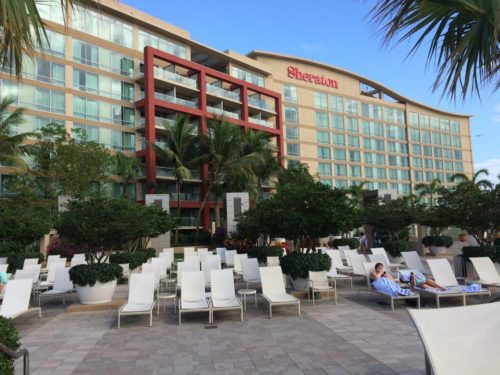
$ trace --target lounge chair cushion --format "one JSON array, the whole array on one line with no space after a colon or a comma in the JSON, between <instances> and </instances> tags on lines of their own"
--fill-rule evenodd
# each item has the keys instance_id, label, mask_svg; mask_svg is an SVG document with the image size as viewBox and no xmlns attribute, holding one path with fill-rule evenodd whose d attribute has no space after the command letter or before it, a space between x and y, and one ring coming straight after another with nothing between
<instances>
[{"instance_id":1,"label":"lounge chair cushion","mask_svg":"<svg viewBox=\"0 0 500 375\"><path fill-rule=\"evenodd\" d=\"M237 307L241 306L240 302L239 301L235 296L234 298L224 299L217 300L211 299L212 303L213 308L220 308Z\"/></svg>"},{"instance_id":2,"label":"lounge chair cushion","mask_svg":"<svg viewBox=\"0 0 500 375\"><path fill-rule=\"evenodd\" d=\"M198 309L207 309L209 308L207 300L193 301L182 301L181 299L181 308L182 310L186 310L193 309L193 310Z\"/></svg>"},{"instance_id":3,"label":"lounge chair cushion","mask_svg":"<svg viewBox=\"0 0 500 375\"><path fill-rule=\"evenodd\" d=\"M149 312L153 307L153 303L147 303L139 304L127 303L121 310L122 313L140 312L144 311L145 312Z\"/></svg>"},{"instance_id":4,"label":"lounge chair cushion","mask_svg":"<svg viewBox=\"0 0 500 375\"><path fill-rule=\"evenodd\" d=\"M263 295L273 303L277 303L298 302L298 299L292 295L288 294L276 294L272 295Z\"/></svg>"}]
</instances>

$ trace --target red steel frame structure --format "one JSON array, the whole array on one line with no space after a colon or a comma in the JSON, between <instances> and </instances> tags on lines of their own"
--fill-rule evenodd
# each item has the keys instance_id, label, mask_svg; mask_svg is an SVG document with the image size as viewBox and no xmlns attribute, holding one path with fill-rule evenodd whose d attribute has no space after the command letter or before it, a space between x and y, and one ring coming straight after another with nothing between
<instances>
[{"instance_id":1,"label":"red steel frame structure","mask_svg":"<svg viewBox=\"0 0 500 375\"><path fill-rule=\"evenodd\" d=\"M162 108L200 118L200 133L207 134L208 130L206 120L217 117L207 111L206 82L207 76L229 83L235 88L240 88L242 108L241 119L225 118L226 121L239 125L246 131L250 129L258 130L271 134L276 137L278 156L280 160L283 155L283 139L281 94L233 77L229 75L199 64L178 57L147 45L144 50L144 98L135 103L136 109L143 109L145 116L145 132L146 148L136 153L137 157L145 158L146 172L146 193L155 193L156 173L156 156L152 144L156 140L155 113L155 108ZM155 59L165 61L187 69L192 73L196 73L197 77L199 93L198 102L198 108L193 108L155 98L154 63ZM270 128L252 123L248 121L248 90L262 94L274 100L276 116L276 128ZM208 164L203 164L200 169L201 187L201 195L204 196L206 189L206 182L208 175ZM210 202L206 206L202 215L202 225L205 229L209 228L210 220L210 208L214 207L214 203ZM197 208L201 207L201 202L183 201L182 208ZM177 201L171 201L171 207L177 207Z\"/></svg>"}]
</instances>

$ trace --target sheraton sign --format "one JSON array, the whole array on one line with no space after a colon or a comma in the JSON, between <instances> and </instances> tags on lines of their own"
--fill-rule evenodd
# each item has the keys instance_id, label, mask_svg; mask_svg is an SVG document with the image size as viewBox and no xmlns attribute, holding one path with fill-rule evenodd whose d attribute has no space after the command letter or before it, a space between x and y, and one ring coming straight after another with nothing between
<instances>
[{"instance_id":1,"label":"sheraton sign","mask_svg":"<svg viewBox=\"0 0 500 375\"><path fill-rule=\"evenodd\" d=\"M323 75L318 75L307 73L300 71L297 67L289 66L287 69L287 74L289 78L297 79L298 80L307 82L332 88L338 89L338 81L328 78Z\"/></svg>"}]
</instances>

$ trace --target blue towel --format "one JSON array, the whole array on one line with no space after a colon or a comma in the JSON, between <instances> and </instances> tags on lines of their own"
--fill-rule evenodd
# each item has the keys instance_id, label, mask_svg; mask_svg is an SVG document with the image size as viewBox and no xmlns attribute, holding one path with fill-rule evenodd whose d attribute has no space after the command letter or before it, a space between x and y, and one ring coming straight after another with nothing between
<instances>
[{"instance_id":1,"label":"blue towel","mask_svg":"<svg viewBox=\"0 0 500 375\"><path fill-rule=\"evenodd\" d=\"M480 284L474 283L462 289L463 292L479 292L481 291L481 287Z\"/></svg>"},{"instance_id":2,"label":"blue towel","mask_svg":"<svg viewBox=\"0 0 500 375\"><path fill-rule=\"evenodd\" d=\"M411 295L411 291L407 289L403 289L396 284L396 283L389 279L385 277L381 277L378 279L373 281L371 285L376 290L390 295L394 297L400 296L407 296Z\"/></svg>"}]
</instances>

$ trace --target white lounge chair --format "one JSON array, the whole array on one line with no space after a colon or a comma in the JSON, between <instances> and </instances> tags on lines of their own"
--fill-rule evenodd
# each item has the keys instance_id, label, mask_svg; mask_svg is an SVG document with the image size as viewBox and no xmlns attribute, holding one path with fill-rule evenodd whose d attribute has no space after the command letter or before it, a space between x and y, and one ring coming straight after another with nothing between
<instances>
[{"instance_id":1,"label":"white lounge chair","mask_svg":"<svg viewBox=\"0 0 500 375\"><path fill-rule=\"evenodd\" d=\"M198 271L190 272L186 271L181 274L182 283L181 288L181 297L179 303L179 326L181 323L181 319L182 313L208 311L209 315L209 319L208 322L211 323L212 319L212 311L207 299L205 291L205 283L203 271Z\"/></svg>"},{"instance_id":2,"label":"white lounge chair","mask_svg":"<svg viewBox=\"0 0 500 375\"><path fill-rule=\"evenodd\" d=\"M390 268L393 268L397 270L400 268L401 268L401 264L397 263L391 263L384 248L380 247L381 248L372 248L370 249L373 255L374 254L378 254L384 257L385 258L385 262L388 264Z\"/></svg>"},{"instance_id":3,"label":"white lounge chair","mask_svg":"<svg viewBox=\"0 0 500 375\"><path fill-rule=\"evenodd\" d=\"M242 259L248 259L248 254L246 253L242 254L235 254L234 257L234 270L233 270L236 275L236 276L241 277L243 272L242 269Z\"/></svg>"},{"instance_id":4,"label":"white lounge chair","mask_svg":"<svg viewBox=\"0 0 500 375\"><path fill-rule=\"evenodd\" d=\"M157 291L159 287L160 281L160 268L158 263L144 263L142 266L142 273L152 273L154 276L154 287L155 291Z\"/></svg>"},{"instance_id":5,"label":"white lounge chair","mask_svg":"<svg viewBox=\"0 0 500 375\"><path fill-rule=\"evenodd\" d=\"M73 292L73 284L70 279L69 274L69 267L57 267L53 287L52 289L39 294L39 307L41 303L41 297L44 297L56 295L62 295L63 300L63 304L65 304L65 298L66 294Z\"/></svg>"},{"instance_id":6,"label":"white lounge chair","mask_svg":"<svg viewBox=\"0 0 500 375\"><path fill-rule=\"evenodd\" d=\"M0 257L0 265L7 264L8 264L8 258L6 257Z\"/></svg>"},{"instance_id":7,"label":"white lounge chair","mask_svg":"<svg viewBox=\"0 0 500 375\"><path fill-rule=\"evenodd\" d=\"M194 247L184 247L183 250L184 258L188 255L196 255L196 251Z\"/></svg>"},{"instance_id":8,"label":"white lounge chair","mask_svg":"<svg viewBox=\"0 0 500 375\"><path fill-rule=\"evenodd\" d=\"M337 248L341 255L342 259L344 259L346 262L347 266L351 266L350 260L348 256L347 257L347 253L351 250L349 246L338 246Z\"/></svg>"},{"instance_id":9,"label":"white lounge chair","mask_svg":"<svg viewBox=\"0 0 500 375\"><path fill-rule=\"evenodd\" d=\"M129 294L127 303L120 308L118 314L118 328L120 328L120 322L121 316L138 315L149 315L150 317L149 326L152 326L152 316L155 303L154 297L155 283L156 282L154 273L133 273L130 278L129 285Z\"/></svg>"},{"instance_id":10,"label":"white lounge chair","mask_svg":"<svg viewBox=\"0 0 500 375\"><path fill-rule=\"evenodd\" d=\"M74 266L83 264L87 264L87 263L84 257L76 257L76 255L71 259L70 264L70 268L74 267Z\"/></svg>"},{"instance_id":11,"label":"white lounge chair","mask_svg":"<svg viewBox=\"0 0 500 375\"><path fill-rule=\"evenodd\" d=\"M41 317L41 311L40 307L32 308L29 307L30 298L33 284L32 277L27 278L10 280L6 285L2 304L0 308L0 316L7 318L15 319L17 317L26 313L34 311L38 311L39 317Z\"/></svg>"},{"instance_id":12,"label":"white lounge chair","mask_svg":"<svg viewBox=\"0 0 500 375\"><path fill-rule=\"evenodd\" d=\"M189 272L200 271L199 264L200 263L194 262L178 262L177 265L177 272L176 277L177 275L176 289L180 289L182 285L182 280L181 276L183 272Z\"/></svg>"},{"instance_id":13,"label":"white lounge chair","mask_svg":"<svg viewBox=\"0 0 500 375\"><path fill-rule=\"evenodd\" d=\"M37 264L39 263L39 259L37 258L25 258L23 264L23 269L24 267L24 266L29 265Z\"/></svg>"},{"instance_id":14,"label":"white lounge chair","mask_svg":"<svg viewBox=\"0 0 500 375\"><path fill-rule=\"evenodd\" d=\"M400 295L395 297L395 296L377 290L372 287L369 279L370 275L375 269L375 263L364 263L363 265L365 272L367 285L367 289L371 292L375 293L386 298L390 300L391 310L394 311L394 302L397 300L409 300L413 299L417 300L417 306L419 310L421 305L420 302L420 294L412 292L409 296L402 296Z\"/></svg>"},{"instance_id":15,"label":"white lounge chair","mask_svg":"<svg viewBox=\"0 0 500 375\"><path fill-rule=\"evenodd\" d=\"M50 287L54 284L55 276L57 268L61 267L65 267L65 259L59 259L61 260L56 260L51 262L50 266L48 268L47 276L45 281L41 281L38 286L38 289L46 289Z\"/></svg>"},{"instance_id":16,"label":"white lounge chair","mask_svg":"<svg viewBox=\"0 0 500 375\"><path fill-rule=\"evenodd\" d=\"M492 261L489 257L471 257L470 260L474 267L479 278L479 282L480 284L489 288L493 287L500 288L500 275L496 269Z\"/></svg>"},{"instance_id":17,"label":"white lounge chair","mask_svg":"<svg viewBox=\"0 0 500 375\"><path fill-rule=\"evenodd\" d=\"M435 297L437 308L440 308L440 298L446 298L461 297L465 307L467 296L482 296L487 295L491 296L491 292L489 290L481 288L481 290L477 292L464 292L465 286L458 283L450 264L447 259L429 259L428 263L432 272L433 277L436 283L446 288L448 290L442 291L437 288L428 289L420 288L415 288L419 293L429 295Z\"/></svg>"},{"instance_id":18,"label":"white lounge chair","mask_svg":"<svg viewBox=\"0 0 500 375\"><path fill-rule=\"evenodd\" d=\"M328 249L330 250L326 250L326 252L330 257L334 263L338 271L347 274L352 273L352 266L348 266L344 265L342 258L342 254L341 254L340 250L332 250Z\"/></svg>"},{"instance_id":19,"label":"white lounge chair","mask_svg":"<svg viewBox=\"0 0 500 375\"><path fill-rule=\"evenodd\" d=\"M331 291L335 291L335 304L337 304L337 294L333 287L330 286L326 271L309 271L309 276L308 285L309 283L308 294L309 300L311 299L310 296L312 291L312 300L315 305L315 292L327 291L327 301L329 301Z\"/></svg>"},{"instance_id":20,"label":"white lounge chair","mask_svg":"<svg viewBox=\"0 0 500 375\"><path fill-rule=\"evenodd\" d=\"M279 266L280 266L280 261L279 256L272 257L268 256L266 259L266 264L268 267Z\"/></svg>"},{"instance_id":21,"label":"white lounge chair","mask_svg":"<svg viewBox=\"0 0 500 375\"><path fill-rule=\"evenodd\" d=\"M243 313L243 306L240 300L236 297L235 293L234 280L232 271L228 269L222 270L211 270L211 293L210 302L212 310L212 324L214 320L214 311L229 310L240 310L241 320L242 322L244 320Z\"/></svg>"},{"instance_id":22,"label":"white lounge chair","mask_svg":"<svg viewBox=\"0 0 500 375\"><path fill-rule=\"evenodd\" d=\"M378 263L382 263L385 271L389 273L394 277L397 279L398 275L398 271L393 271L391 268L390 263L387 262L387 258L385 257L381 254L370 254L368 255L369 261L370 263L374 263L374 264Z\"/></svg>"},{"instance_id":23,"label":"white lounge chair","mask_svg":"<svg viewBox=\"0 0 500 375\"><path fill-rule=\"evenodd\" d=\"M30 270L30 269L34 270L33 277L33 282L34 284L38 283L38 282L40 278L41 268L41 264L28 264L30 265L26 265L22 268L25 270Z\"/></svg>"},{"instance_id":24,"label":"white lounge chair","mask_svg":"<svg viewBox=\"0 0 500 375\"><path fill-rule=\"evenodd\" d=\"M327 276L329 280L333 281L335 291L337 291L337 287L336 282L339 281L346 281L350 282L351 289L353 286L353 277L348 275L343 274L339 274L337 271L337 267L335 263L335 259L333 259L332 252L334 250L327 250L326 253L330 256L331 262L331 267L329 271L327 272ZM336 253L338 254L338 258L340 259L340 253Z\"/></svg>"},{"instance_id":25,"label":"white lounge chair","mask_svg":"<svg viewBox=\"0 0 500 375\"><path fill-rule=\"evenodd\" d=\"M226 250L226 267L234 267L234 258L237 253L237 251L235 250Z\"/></svg>"},{"instance_id":26,"label":"white lounge chair","mask_svg":"<svg viewBox=\"0 0 500 375\"><path fill-rule=\"evenodd\" d=\"M226 262L226 250L228 250L224 247L217 247L216 250L216 254L220 256L221 262L224 263Z\"/></svg>"},{"instance_id":27,"label":"white lounge chair","mask_svg":"<svg viewBox=\"0 0 500 375\"><path fill-rule=\"evenodd\" d=\"M471 374L494 375L499 373L500 363L498 333L500 329L500 302L470 306L447 308L436 310L425 309L420 311L411 309L407 310L417 329L425 349L426 369L426 374L453 375L467 375Z\"/></svg>"},{"instance_id":28,"label":"white lounge chair","mask_svg":"<svg viewBox=\"0 0 500 375\"><path fill-rule=\"evenodd\" d=\"M363 266L364 263L366 263L363 255L363 260L360 255L357 251L358 250L348 250L350 251L346 251L346 255L349 260L350 263L352 268L352 275L355 277L361 277L365 279L366 278L366 274L365 269Z\"/></svg>"},{"instance_id":29,"label":"white lounge chair","mask_svg":"<svg viewBox=\"0 0 500 375\"><path fill-rule=\"evenodd\" d=\"M246 284L246 288L249 289L249 285L256 284L261 284L258 260L255 258L248 258L242 257L240 258L242 269L242 276L243 280Z\"/></svg>"},{"instance_id":30,"label":"white lounge chair","mask_svg":"<svg viewBox=\"0 0 500 375\"><path fill-rule=\"evenodd\" d=\"M30 279L33 284L33 281L35 273L35 269L31 268L28 269L18 270L16 270L13 278L16 280L25 279Z\"/></svg>"},{"instance_id":31,"label":"white lounge chair","mask_svg":"<svg viewBox=\"0 0 500 375\"><path fill-rule=\"evenodd\" d=\"M200 262L201 262L205 261L207 256L209 253L209 252L208 248L198 248L197 251L198 257L200 258Z\"/></svg>"},{"instance_id":32,"label":"white lounge chair","mask_svg":"<svg viewBox=\"0 0 500 375\"><path fill-rule=\"evenodd\" d=\"M8 264L0 264L0 272L4 272L7 273L8 268Z\"/></svg>"},{"instance_id":33,"label":"white lounge chair","mask_svg":"<svg viewBox=\"0 0 500 375\"><path fill-rule=\"evenodd\" d=\"M211 255L213 256L207 256L206 260L202 262L201 266L204 273L205 281L205 285L210 287L211 283L211 271L214 270L220 270L221 268L220 258L216 255Z\"/></svg>"},{"instance_id":34,"label":"white lounge chair","mask_svg":"<svg viewBox=\"0 0 500 375\"><path fill-rule=\"evenodd\" d=\"M426 275L430 275L431 273L430 269L427 267L425 267L420 257L416 251L410 251L406 252L401 253L405 261L407 268L410 269L415 270L421 273Z\"/></svg>"},{"instance_id":35,"label":"white lounge chair","mask_svg":"<svg viewBox=\"0 0 500 375\"><path fill-rule=\"evenodd\" d=\"M261 278L263 297L269 302L269 314L272 319L272 306L293 305L298 305L298 314L300 317L300 300L294 296L286 293L282 270L281 267L260 267L259 269Z\"/></svg>"}]
</instances>

